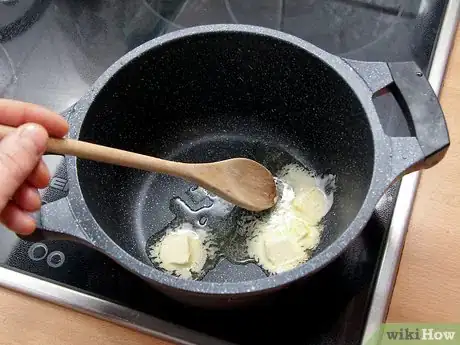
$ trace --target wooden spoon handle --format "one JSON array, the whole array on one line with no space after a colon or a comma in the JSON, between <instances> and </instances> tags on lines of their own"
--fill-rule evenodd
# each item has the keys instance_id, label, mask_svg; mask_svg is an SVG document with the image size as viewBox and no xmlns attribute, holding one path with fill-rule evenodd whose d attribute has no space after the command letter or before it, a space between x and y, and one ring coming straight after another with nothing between
<instances>
[{"instance_id":1,"label":"wooden spoon handle","mask_svg":"<svg viewBox=\"0 0 460 345\"><path fill-rule=\"evenodd\" d=\"M47 145L47 152L50 153L65 155L70 155L85 159L111 164L133 168L149 171L163 173L188 178L190 173L189 165L185 163L175 162L160 159L127 151L71 139L63 139L49 138ZM17 129L16 128L3 125L0 125L0 139Z\"/></svg>"}]
</instances>

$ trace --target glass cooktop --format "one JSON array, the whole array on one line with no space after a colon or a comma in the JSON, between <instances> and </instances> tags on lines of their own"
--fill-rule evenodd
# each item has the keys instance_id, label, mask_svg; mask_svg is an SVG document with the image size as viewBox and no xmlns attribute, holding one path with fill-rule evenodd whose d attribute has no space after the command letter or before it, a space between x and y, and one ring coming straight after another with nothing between
<instances>
[{"instance_id":1,"label":"glass cooktop","mask_svg":"<svg viewBox=\"0 0 460 345\"><path fill-rule=\"evenodd\" d=\"M448 1L434 0L375 1L365 0L143 0L120 1L116 0L0 0L0 97L12 98L41 104L59 112L71 107L112 63L133 48L165 33L192 26L216 23L237 23L264 26L293 34L339 56L361 60L398 61L415 60L424 71L428 72L436 40ZM251 308L226 312L200 310L177 303L157 292L143 281L123 269L101 254L84 246L69 242L45 242L32 245L19 239L5 229L0 229L0 265L30 275L139 311L165 321L236 344L272 343L345 344L360 344L390 222L399 188L397 183L385 194L364 231L341 257L310 279L298 283ZM386 133L405 136L404 120L391 99L382 98L376 102ZM67 187L65 168L60 157L46 157L51 169L57 173L52 182L52 188L42 195L45 201L51 202L66 194ZM72 217L67 211L60 218Z\"/></svg>"}]
</instances>

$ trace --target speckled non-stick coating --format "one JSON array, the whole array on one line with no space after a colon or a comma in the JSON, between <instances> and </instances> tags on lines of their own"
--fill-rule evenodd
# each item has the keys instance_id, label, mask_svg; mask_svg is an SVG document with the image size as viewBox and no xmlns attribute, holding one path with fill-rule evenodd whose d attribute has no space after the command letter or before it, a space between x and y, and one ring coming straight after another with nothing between
<instances>
[{"instance_id":1,"label":"speckled non-stick coating","mask_svg":"<svg viewBox=\"0 0 460 345\"><path fill-rule=\"evenodd\" d=\"M197 281L180 279L152 268L143 249L147 239L155 230L155 222L165 225L171 218L167 204L155 205L155 189L172 182L165 176L160 184L153 184L154 177L142 172L88 162L77 162L76 157L67 157L70 190L68 200L81 230L80 238L117 261L121 265L176 298L202 305L238 300L275 290L295 280L312 274L336 258L360 232L369 219L378 200L390 183L409 166L423 158L415 138L391 138L384 134L372 101L372 94L388 81L389 73L385 64L370 64L345 61L293 36L265 28L240 25L211 25L180 30L148 42L125 55L107 70L70 112L70 137L180 160L213 160L235 155L246 155L262 161L268 152L288 151L321 172L337 174L337 191L333 208L328 216L326 229L317 252L308 262L288 272L268 277L255 273L238 276L237 269L221 270L214 280Z\"/></svg>"}]
</instances>

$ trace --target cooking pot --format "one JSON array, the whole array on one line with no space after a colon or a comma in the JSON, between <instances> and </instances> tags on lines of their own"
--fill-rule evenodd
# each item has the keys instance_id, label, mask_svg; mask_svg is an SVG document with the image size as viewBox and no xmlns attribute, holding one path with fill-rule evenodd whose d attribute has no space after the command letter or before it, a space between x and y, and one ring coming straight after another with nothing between
<instances>
[{"instance_id":1,"label":"cooking pot","mask_svg":"<svg viewBox=\"0 0 460 345\"><path fill-rule=\"evenodd\" d=\"M148 240L177 217L181 205L188 203L191 213L206 218L210 227L229 215L211 212L214 199L185 181L174 177L67 157L68 195L63 199L44 205L38 219L41 225L27 240L60 239L75 240L97 249L168 295L184 302L205 307L225 307L247 302L275 291L293 282L311 275L332 261L356 238L368 221L379 199L390 184L407 172L431 167L442 159L449 145L449 138L444 117L436 96L423 74L413 62L390 63L353 61L340 58L294 36L266 28L241 25L211 25L190 28L174 32L145 43L119 59L98 79L82 99L65 114L70 124L69 137L168 159L186 162L207 162L241 156L258 161L274 172L286 164L296 162L322 173L336 175L336 188L332 207L324 220L325 227L319 245L307 262L288 272L267 276L253 263L238 265L224 259L201 280L182 279L161 271L153 266L147 254ZM392 93L407 118L412 136L392 138L384 132L372 99L383 93ZM67 206L73 220L65 219L55 205Z\"/></svg>"}]
</instances>

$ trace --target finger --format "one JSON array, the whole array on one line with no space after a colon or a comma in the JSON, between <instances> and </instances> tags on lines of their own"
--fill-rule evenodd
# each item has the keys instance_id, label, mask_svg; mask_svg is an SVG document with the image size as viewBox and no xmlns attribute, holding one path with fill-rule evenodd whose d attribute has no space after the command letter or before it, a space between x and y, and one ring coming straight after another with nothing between
<instances>
[{"instance_id":1,"label":"finger","mask_svg":"<svg viewBox=\"0 0 460 345\"><path fill-rule=\"evenodd\" d=\"M20 234L25 235L31 234L35 229L36 225L35 220L28 214L23 210L22 210L16 205L12 202L9 202L6 206L3 211L0 215L0 222L4 224L8 228L16 233Z\"/></svg>"},{"instance_id":2,"label":"finger","mask_svg":"<svg viewBox=\"0 0 460 345\"><path fill-rule=\"evenodd\" d=\"M47 187L49 183L50 179L50 173L48 168L42 159L38 164L29 176L28 175L27 181L33 186L40 189Z\"/></svg>"},{"instance_id":3,"label":"finger","mask_svg":"<svg viewBox=\"0 0 460 345\"><path fill-rule=\"evenodd\" d=\"M13 197L14 202L22 209L28 212L33 212L39 210L41 206L41 200L37 188L32 186L25 182L16 192Z\"/></svg>"},{"instance_id":4,"label":"finger","mask_svg":"<svg viewBox=\"0 0 460 345\"><path fill-rule=\"evenodd\" d=\"M46 147L48 135L45 129L39 125L35 124L28 124L22 126L0 141L0 174L1 178L0 193L0 211L3 210L16 191L24 182L37 165Z\"/></svg>"},{"instance_id":5,"label":"finger","mask_svg":"<svg viewBox=\"0 0 460 345\"><path fill-rule=\"evenodd\" d=\"M64 118L58 114L38 105L7 99L0 99L0 123L14 127L18 127L25 123L36 123L42 125L52 137L63 137L68 131L68 124Z\"/></svg>"}]
</instances>

